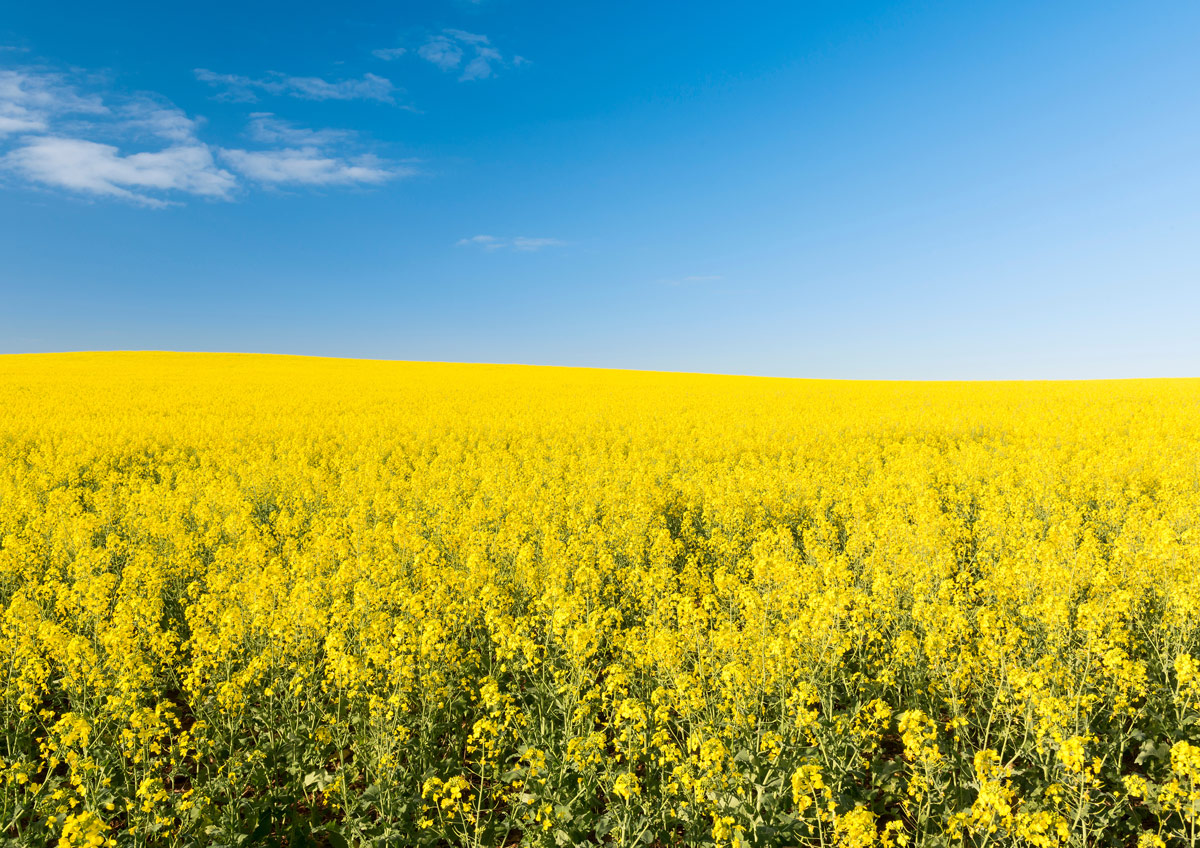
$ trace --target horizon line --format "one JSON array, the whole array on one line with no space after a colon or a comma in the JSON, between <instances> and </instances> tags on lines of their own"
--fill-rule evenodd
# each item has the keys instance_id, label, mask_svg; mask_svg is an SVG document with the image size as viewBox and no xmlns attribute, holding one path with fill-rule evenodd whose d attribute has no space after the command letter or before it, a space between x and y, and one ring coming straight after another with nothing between
<instances>
[{"instance_id":1,"label":"horizon line","mask_svg":"<svg viewBox=\"0 0 1200 848\"><path fill-rule=\"evenodd\" d=\"M583 365L570 365L524 362L495 362L456 360L427 360L298 353L224 350L176 350L153 348L141 349L116 348L108 349L46 351L29 351L0 353L0 357L50 357L106 354L271 357L301 359L313 359L347 362L503 367L629 372L635 374L649 374L822 382L871 383L1049 383L1171 381L1179 382L1200 380L1200 376L1072 377L979 378L847 377L786 376L742 373Z\"/></svg>"}]
</instances>

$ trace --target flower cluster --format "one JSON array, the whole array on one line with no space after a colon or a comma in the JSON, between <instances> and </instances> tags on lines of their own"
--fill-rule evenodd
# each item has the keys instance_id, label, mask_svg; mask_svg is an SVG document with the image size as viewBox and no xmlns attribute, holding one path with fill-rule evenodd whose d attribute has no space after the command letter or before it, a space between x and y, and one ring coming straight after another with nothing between
<instances>
[{"instance_id":1,"label":"flower cluster","mask_svg":"<svg viewBox=\"0 0 1200 848\"><path fill-rule=\"evenodd\" d=\"M19 845L442 845L1003 846L1197 845L1200 810L1200 381L980 384L818 382L628 372L172 354L78 354L0 358L0 839Z\"/></svg>"}]
</instances>

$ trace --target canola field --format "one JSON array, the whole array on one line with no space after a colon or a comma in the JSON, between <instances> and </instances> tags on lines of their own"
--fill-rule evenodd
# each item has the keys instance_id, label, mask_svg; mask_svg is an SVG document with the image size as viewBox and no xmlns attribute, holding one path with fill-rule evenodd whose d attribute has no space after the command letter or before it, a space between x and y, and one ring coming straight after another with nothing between
<instances>
[{"instance_id":1,"label":"canola field","mask_svg":"<svg viewBox=\"0 0 1200 848\"><path fill-rule=\"evenodd\" d=\"M507 366L421 364L208 354L76 354L0 357L0 839L19 846L922 846L1196 846L1200 809L1200 381L920 383L810 381Z\"/></svg>"}]
</instances>

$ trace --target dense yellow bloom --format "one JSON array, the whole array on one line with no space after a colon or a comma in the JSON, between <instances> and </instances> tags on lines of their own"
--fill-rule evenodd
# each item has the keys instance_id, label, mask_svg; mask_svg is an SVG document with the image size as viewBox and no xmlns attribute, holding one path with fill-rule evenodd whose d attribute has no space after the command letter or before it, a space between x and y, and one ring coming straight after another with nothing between
<instances>
[{"instance_id":1,"label":"dense yellow bloom","mask_svg":"<svg viewBox=\"0 0 1200 848\"><path fill-rule=\"evenodd\" d=\"M108 845L115 845L115 841L107 836L108 829L102 820L95 814L90 812L67 815L62 830L62 835L58 844L60 848L101 848Z\"/></svg>"},{"instance_id":2,"label":"dense yellow bloom","mask_svg":"<svg viewBox=\"0 0 1200 848\"><path fill-rule=\"evenodd\" d=\"M337 833L353 845L846 845L1194 845L1200 787L1200 380L1057 383L852 383L565 369L176 354L74 354L0 357L0 821L0 838L21 845L172 845L294 842L302 825L320 845Z\"/></svg>"},{"instance_id":3,"label":"dense yellow bloom","mask_svg":"<svg viewBox=\"0 0 1200 848\"><path fill-rule=\"evenodd\" d=\"M869 848L877 843L877 833L875 817L869 810L859 807L839 817L834 830L835 844L841 848Z\"/></svg>"}]
</instances>

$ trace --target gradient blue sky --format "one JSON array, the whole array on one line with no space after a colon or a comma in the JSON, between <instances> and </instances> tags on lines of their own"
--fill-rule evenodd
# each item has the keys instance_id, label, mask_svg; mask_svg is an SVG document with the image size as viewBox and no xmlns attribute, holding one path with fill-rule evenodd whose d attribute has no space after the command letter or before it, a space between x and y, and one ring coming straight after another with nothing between
<instances>
[{"instance_id":1,"label":"gradient blue sky","mask_svg":"<svg viewBox=\"0 0 1200 848\"><path fill-rule=\"evenodd\" d=\"M1004 3L535 3L525 0L359 3L21 3L0 15L0 352L112 349L236 350L397 359L510 362L839 378L1014 378L1200 376L1200 2Z\"/></svg>"}]
</instances>

